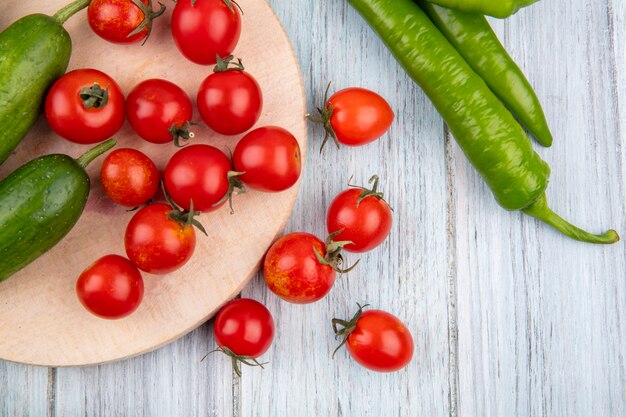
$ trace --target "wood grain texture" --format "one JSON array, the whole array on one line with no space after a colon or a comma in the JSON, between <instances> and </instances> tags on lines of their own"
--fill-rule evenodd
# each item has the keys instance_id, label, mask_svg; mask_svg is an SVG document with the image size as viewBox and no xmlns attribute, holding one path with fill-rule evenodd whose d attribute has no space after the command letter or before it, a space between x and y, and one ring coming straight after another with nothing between
<instances>
[{"instance_id":1,"label":"wood grain texture","mask_svg":"<svg viewBox=\"0 0 626 417\"><path fill-rule=\"evenodd\" d=\"M109 253L125 254L123 239L125 228L134 213L106 198L98 178L102 158L88 167L93 187L84 213L70 233L55 247L0 285L0 355L2 359L41 365L66 366L104 363L149 351L187 333L207 320L224 303L239 293L255 273L259 261L275 237L285 226L296 198L299 184L286 191L269 195L251 190L235 199L236 215L231 215L228 207L198 216L209 236L198 235L194 257L181 269L166 276L156 276L144 273L145 295L138 310L124 319L115 321L103 320L86 312L75 295L75 283L78 276L90 263ZM241 20L248 30L243 31L237 50L264 92L264 107L257 126L274 125L283 127L293 133L303 147L302 158L306 156L305 98L300 71L288 38L268 4L263 0L247 0L247 12ZM213 68L187 62L176 47L167 24L157 25L146 45L113 45L96 36L85 21L85 10L64 25L75 42L69 68L98 68L116 80L126 95L141 79L162 78L176 83L195 101L198 87ZM60 139L49 129L43 117L8 161L0 167L0 177L4 177L19 165L42 154L61 153L78 156L88 148ZM154 145L140 139L127 124L115 135L119 147L133 147L145 152L162 171L177 149L170 145ZM53 13L65 4L66 0L57 0L44 4L12 0L1 5L0 24L3 28L21 15L38 11ZM231 137L220 136L203 127L194 126L194 143L207 143L229 153L242 135ZM163 23L170 21L171 6L161 19ZM170 64L185 61L184 67ZM194 120L200 120L196 108Z\"/></svg>"},{"instance_id":2,"label":"wood grain texture","mask_svg":"<svg viewBox=\"0 0 626 417\"><path fill-rule=\"evenodd\" d=\"M307 306L291 306L268 293L260 275L242 293L266 303L277 320L277 340L264 359L271 361L264 371L245 368L242 380L232 380L228 359L213 354L198 367L199 358L214 345L210 324L153 353L119 363L92 368L56 370L54 410L57 416L331 416L502 416L613 417L626 415L626 253L623 242L608 248L572 242L546 226L520 214L504 212L469 165L423 93L413 85L361 19L344 2L270 1L296 48L312 108L328 79L338 88L356 84L378 90L396 108L397 120L388 136L364 148L317 151L320 129L310 130L309 155L300 192L288 230L302 230L324 235L324 210L352 173L358 183L377 171L396 214L392 236L381 248L363 256L362 263L353 273L341 278L326 300ZM491 20L502 40L536 88L556 138L551 150L535 147L554 169L548 193L553 208L571 220L596 232L614 226L626 239L626 121L622 104L626 98L626 1L618 0L563 3L544 0L505 21ZM408 369L393 375L372 374L352 362L345 352L330 360L334 343L329 324L330 317L352 313L356 302L366 301L397 314L409 324L416 340L416 356ZM4 363L0 370L0 399L9 398L9 416L22 416L25 409L46 410L47 373L34 368Z\"/></svg>"}]
</instances>

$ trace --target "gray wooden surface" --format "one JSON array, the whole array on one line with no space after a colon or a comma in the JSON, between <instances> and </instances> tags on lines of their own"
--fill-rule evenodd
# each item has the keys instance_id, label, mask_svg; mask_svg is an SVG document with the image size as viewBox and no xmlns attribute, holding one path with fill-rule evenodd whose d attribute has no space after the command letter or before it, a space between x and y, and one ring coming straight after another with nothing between
<instances>
[{"instance_id":1,"label":"gray wooden surface","mask_svg":"<svg viewBox=\"0 0 626 417\"><path fill-rule=\"evenodd\" d=\"M242 294L263 301L276 317L278 332L273 347L264 358L271 362L265 371L245 368L242 380L233 379L228 360L216 354L199 361L214 345L211 322L158 351L118 363L81 369L47 369L0 362L0 416L9 416L406 416L626 416L626 257L623 243L606 248L573 242L530 218L501 210L462 154L424 94L408 78L361 19L344 1L270 0L293 42L300 60L311 107L316 104L328 79L337 87L364 86L382 93L396 110L397 120L387 137L364 148L316 151L320 129L313 129L303 185L288 229L324 234L325 208L352 175L361 183L377 172L396 215L391 237L379 249L364 256L356 272L341 278L326 300L307 306L288 305L267 291L260 276ZM557 211L578 224L597 232L613 226L626 238L626 111L621 108L626 98L626 0L560 2L545 0L504 21L492 21L497 33L537 90L556 138L552 148L538 151L553 166L548 198ZM330 317L352 314L356 302L367 302L398 315L411 327L416 343L415 358L405 371L389 375L371 373L361 368L342 353L333 361L329 356L335 344L329 325Z\"/></svg>"}]
</instances>

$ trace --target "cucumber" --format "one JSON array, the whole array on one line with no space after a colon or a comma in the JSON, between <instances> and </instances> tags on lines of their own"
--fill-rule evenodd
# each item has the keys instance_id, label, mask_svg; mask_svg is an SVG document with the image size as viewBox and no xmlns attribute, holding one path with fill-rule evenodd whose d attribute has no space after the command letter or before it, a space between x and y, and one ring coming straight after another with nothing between
<instances>
[{"instance_id":1,"label":"cucumber","mask_svg":"<svg viewBox=\"0 0 626 417\"><path fill-rule=\"evenodd\" d=\"M88 151L76 160L67 155L58 154L46 155L35 159L22 166L0 182L0 281L4 280L30 263L57 244L74 226L83 212L90 189L90 181L85 168L91 161L114 146L115 140L109 139Z\"/></svg>"},{"instance_id":2,"label":"cucumber","mask_svg":"<svg viewBox=\"0 0 626 417\"><path fill-rule=\"evenodd\" d=\"M69 17L89 4L91 0L77 0L60 10L53 16L41 14L32 14L19 19L0 33L0 164L5 161L34 124L41 112L43 100L48 89L55 80L65 73L69 62L72 48L70 36L62 25Z\"/></svg>"}]
</instances>

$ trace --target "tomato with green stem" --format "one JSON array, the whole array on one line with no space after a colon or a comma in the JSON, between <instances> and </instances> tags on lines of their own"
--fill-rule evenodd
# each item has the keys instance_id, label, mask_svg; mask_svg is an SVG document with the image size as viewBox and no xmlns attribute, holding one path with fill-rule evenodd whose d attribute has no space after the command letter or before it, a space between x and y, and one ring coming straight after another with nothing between
<instances>
[{"instance_id":1,"label":"tomato with green stem","mask_svg":"<svg viewBox=\"0 0 626 417\"><path fill-rule=\"evenodd\" d=\"M189 211L192 204L199 212L210 212L218 209L229 201L232 212L232 195L243 192L244 187L238 177L240 173L233 171L231 160L220 150L210 145L198 144L185 147L176 152L167 163L164 173L164 185L174 203Z\"/></svg>"},{"instance_id":2,"label":"tomato with green stem","mask_svg":"<svg viewBox=\"0 0 626 417\"><path fill-rule=\"evenodd\" d=\"M158 169L152 160L146 155L138 150L127 148L122 148L112 151L103 161L100 173L100 178L104 191L114 202L127 207L136 207L145 204L154 196L158 189L160 179Z\"/></svg>"},{"instance_id":3,"label":"tomato with green stem","mask_svg":"<svg viewBox=\"0 0 626 417\"><path fill-rule=\"evenodd\" d=\"M100 142L109 138L119 131L125 120L125 99L118 85L110 76L96 69L78 69L66 73L54 83L47 95L45 103L45 115L52 130L60 136L72 142L80 144L91 144Z\"/></svg>"},{"instance_id":4,"label":"tomato with green stem","mask_svg":"<svg viewBox=\"0 0 626 417\"><path fill-rule=\"evenodd\" d=\"M391 372L399 370L408 365L412 358L414 350L413 338L407 326L395 316L382 310L370 310L362 312L367 305L362 306L358 304L359 309L351 320L332 319L333 330L337 338L341 338L342 342L333 353L333 357L340 348L345 345L351 357L360 364L368 369L380 372Z\"/></svg>"},{"instance_id":5,"label":"tomato with green stem","mask_svg":"<svg viewBox=\"0 0 626 417\"><path fill-rule=\"evenodd\" d=\"M218 63L211 74L205 78L200 86L197 96L197 104L200 115L209 128L220 134L227 135L234 135L242 133L253 127L260 117L263 104L263 97L261 89L254 77L244 70L241 59L236 63L232 62L234 56L230 55L223 60L218 56Z\"/></svg>"},{"instance_id":6,"label":"tomato with green stem","mask_svg":"<svg viewBox=\"0 0 626 417\"><path fill-rule=\"evenodd\" d=\"M361 146L378 139L388 131L395 117L393 110L385 99L378 94L368 89L355 87L343 89L335 93L328 99L328 94L330 87L330 82L326 89L322 107L317 107L318 116L306 115L309 120L323 125L326 132L320 151L331 137L339 149L340 144L350 146Z\"/></svg>"},{"instance_id":7,"label":"tomato with green stem","mask_svg":"<svg viewBox=\"0 0 626 417\"><path fill-rule=\"evenodd\" d=\"M193 105L187 93L174 83L163 79L148 79L137 84L129 94L127 98L126 111L129 122L134 131L143 139L152 143L161 144L173 142L177 147L181 147L181 141L185 141L195 136L189 130L192 124L191 120L193 115Z\"/></svg>"},{"instance_id":8,"label":"tomato with green stem","mask_svg":"<svg viewBox=\"0 0 626 417\"><path fill-rule=\"evenodd\" d=\"M152 0L92 0L87 11L89 25L95 34L104 39L110 42L122 44L134 43L142 40L146 42L152 30L153 20L165 13L166 6L159 2L160 7L158 11L153 11Z\"/></svg>"},{"instance_id":9,"label":"tomato with green stem","mask_svg":"<svg viewBox=\"0 0 626 417\"><path fill-rule=\"evenodd\" d=\"M205 230L195 217L201 213L194 211L192 204L190 211L183 211L170 200L165 191L169 204L151 204L137 211L128 224L125 233L125 249L130 261L143 271L154 274L166 274L178 270L188 262L194 252L196 241L194 226L206 234Z\"/></svg>"},{"instance_id":10,"label":"tomato with green stem","mask_svg":"<svg viewBox=\"0 0 626 417\"><path fill-rule=\"evenodd\" d=\"M357 265L358 261L348 268L343 268L345 261L340 249L350 242L333 240L337 233L332 234L323 242L311 233L295 232L286 235L278 239L270 248L266 254L263 267L264 277L269 289L285 301L297 304L306 304L320 300L328 293L334 284L337 272L346 273L350 271Z\"/></svg>"},{"instance_id":11,"label":"tomato with green stem","mask_svg":"<svg viewBox=\"0 0 626 417\"><path fill-rule=\"evenodd\" d=\"M327 215L327 228L329 233L338 232L338 237L353 242L344 246L345 251L362 253L369 251L381 244L389 235L392 225L392 210L384 198L383 193L378 191L379 176L375 175L370 178L369 183L373 184L371 189L349 185L351 188L340 193L334 198L329 207Z\"/></svg>"},{"instance_id":12,"label":"tomato with green stem","mask_svg":"<svg viewBox=\"0 0 626 417\"><path fill-rule=\"evenodd\" d=\"M203 65L211 65L216 64L216 56L225 57L231 55L239 40L241 32L241 15L238 4L233 0L178 0L174 8L171 19L171 26L173 38L178 49L186 58L195 63Z\"/></svg>"},{"instance_id":13,"label":"tomato with green stem","mask_svg":"<svg viewBox=\"0 0 626 417\"><path fill-rule=\"evenodd\" d=\"M263 367L266 363L260 363L257 359L269 349L273 341L275 328L273 317L267 308L256 300L241 298L232 301L222 307L215 319L213 330L218 347L216 351L222 352L231 357L233 369L237 375L241 376L240 364Z\"/></svg>"},{"instance_id":14,"label":"tomato with green stem","mask_svg":"<svg viewBox=\"0 0 626 417\"><path fill-rule=\"evenodd\" d=\"M302 160L300 148L297 139L289 132L282 128L274 126L266 126L254 130L245 135L237 144L233 153L233 162L234 170L243 173L238 177L248 187L257 190L267 192L278 192L286 190L292 187L300 177Z\"/></svg>"},{"instance_id":15,"label":"tomato with green stem","mask_svg":"<svg viewBox=\"0 0 626 417\"><path fill-rule=\"evenodd\" d=\"M81 273L76 284L76 291L78 299L85 308L93 314L101 318L110 319L118 319L128 316L138 308L143 298L144 288L143 278L135 266L127 259L118 255L107 255L94 262Z\"/></svg>"}]
</instances>

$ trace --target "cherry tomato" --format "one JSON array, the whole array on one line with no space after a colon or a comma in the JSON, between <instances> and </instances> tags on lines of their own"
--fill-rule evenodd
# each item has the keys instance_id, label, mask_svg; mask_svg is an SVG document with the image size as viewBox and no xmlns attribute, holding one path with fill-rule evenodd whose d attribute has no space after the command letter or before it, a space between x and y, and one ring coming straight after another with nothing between
<instances>
[{"instance_id":1,"label":"cherry tomato","mask_svg":"<svg viewBox=\"0 0 626 417\"><path fill-rule=\"evenodd\" d=\"M343 246L345 250L351 252L366 252L381 244L388 237L392 224L392 213L382 194L377 191L378 177L374 176L369 182L375 181L372 190L359 187L346 190L337 195L330 205L327 215L327 225L328 233L341 232L336 236L342 240L354 242Z\"/></svg>"},{"instance_id":2,"label":"cherry tomato","mask_svg":"<svg viewBox=\"0 0 626 417\"><path fill-rule=\"evenodd\" d=\"M228 348L237 355L246 356L257 358L267 351L272 343L274 335L274 322L271 314L265 306L255 300L244 298L240 298L230 302L221 309L216 317L213 330L217 344Z\"/></svg>"},{"instance_id":3,"label":"cherry tomato","mask_svg":"<svg viewBox=\"0 0 626 417\"><path fill-rule=\"evenodd\" d=\"M384 98L372 91L362 88L353 87L341 90L332 95L329 100L324 99L325 104L324 109L320 113L320 117L308 117L312 120L323 123L328 131L324 144L330 135L338 147L340 143L349 146L362 146L379 138L388 131L394 119L394 112Z\"/></svg>"},{"instance_id":4,"label":"cherry tomato","mask_svg":"<svg viewBox=\"0 0 626 417\"><path fill-rule=\"evenodd\" d=\"M151 204L137 211L127 226L125 234L125 246L128 257L138 268L146 272L156 274L166 274L181 268L191 257L194 251L196 243L195 232L192 225L188 224L181 217L179 221L173 219L168 215L175 210L167 204Z\"/></svg>"},{"instance_id":5,"label":"cherry tomato","mask_svg":"<svg viewBox=\"0 0 626 417\"><path fill-rule=\"evenodd\" d=\"M127 148L123 148L112 151L103 162L100 173L100 177L105 193L114 201L119 204L129 207L134 207L142 205L146 203L153 197L157 190L159 185L159 172L153 161L149 157L137 150Z\"/></svg>"},{"instance_id":6,"label":"cherry tomato","mask_svg":"<svg viewBox=\"0 0 626 417\"><path fill-rule=\"evenodd\" d=\"M56 81L51 88L46 98L45 111L46 117L51 128L59 135L70 141L81 144L90 144L100 142L109 138L119 131L125 120L124 105L124 98L117 83L103 72L93 69L79 69L67 73Z\"/></svg>"},{"instance_id":7,"label":"cherry tomato","mask_svg":"<svg viewBox=\"0 0 626 417\"><path fill-rule=\"evenodd\" d=\"M301 154L299 145L295 137L285 129L279 127L269 126L256 129L245 135L236 145L233 155L233 163L235 172L245 172L239 177L244 184L254 189L267 192L278 192L288 189L296 183L300 175L301 169Z\"/></svg>"},{"instance_id":8,"label":"cherry tomato","mask_svg":"<svg viewBox=\"0 0 626 417\"><path fill-rule=\"evenodd\" d=\"M140 7L131 0L92 0L87 11L89 25L96 34L102 38L110 42L123 44L132 43L145 39L149 36L152 26L152 20L161 15L165 10L165 6L161 4L160 10L156 12L152 11L152 0L140 0L142 6Z\"/></svg>"},{"instance_id":9,"label":"cherry tomato","mask_svg":"<svg viewBox=\"0 0 626 417\"><path fill-rule=\"evenodd\" d=\"M241 16L237 6L232 0L178 0L174 8L171 19L172 34L177 47L185 57L195 63L205 65L211 65L216 63L216 56L225 57L231 54L238 43L241 31Z\"/></svg>"},{"instance_id":10,"label":"cherry tomato","mask_svg":"<svg viewBox=\"0 0 626 417\"><path fill-rule=\"evenodd\" d=\"M116 255L107 255L94 262L81 273L76 284L76 291L80 302L87 310L99 317L109 319L119 319L127 316L136 310L142 301L144 287L142 275L133 264L126 258Z\"/></svg>"},{"instance_id":11,"label":"cherry tomato","mask_svg":"<svg viewBox=\"0 0 626 417\"><path fill-rule=\"evenodd\" d=\"M228 68L232 55L224 61L220 62L212 74L205 78L199 89L197 97L198 110L206 125L216 132L225 135L234 135L242 133L252 128L260 117L263 103L262 91L256 80L248 73L244 71L241 63L236 69Z\"/></svg>"},{"instance_id":12,"label":"cherry tomato","mask_svg":"<svg viewBox=\"0 0 626 417\"><path fill-rule=\"evenodd\" d=\"M159 144L167 143L173 140L177 143L179 139L188 139L190 135L187 129L192 118L192 103L188 95L174 83L161 79L147 79L135 86L128 96L126 110L129 121L135 132L146 141Z\"/></svg>"},{"instance_id":13,"label":"cherry tomato","mask_svg":"<svg viewBox=\"0 0 626 417\"><path fill-rule=\"evenodd\" d=\"M324 297L331 289L335 281L337 271L344 272L351 270L354 266L347 269L339 269L344 260L340 252L345 242L332 242L332 234L325 243L310 233L297 232L288 234L280 238L271 246L264 259L264 276L269 289L281 298L289 302L297 304L305 304L317 301Z\"/></svg>"},{"instance_id":14,"label":"cherry tomato","mask_svg":"<svg viewBox=\"0 0 626 417\"><path fill-rule=\"evenodd\" d=\"M361 306L354 318L349 322L333 319L333 327L337 335L345 335L345 329L353 326L353 330L348 333L344 340L350 356L360 364L369 369L380 372L392 372L403 368L411 361L414 350L414 344L410 331L398 318L391 314L380 310L369 310L363 313ZM344 325L344 329L338 329L338 324Z\"/></svg>"},{"instance_id":15,"label":"cherry tomato","mask_svg":"<svg viewBox=\"0 0 626 417\"><path fill-rule=\"evenodd\" d=\"M171 198L177 204L189 212L191 200L196 211L207 212L218 210L225 202L224 198L229 191L229 182L228 173L233 170L231 163L227 156L220 150L209 145L198 144L185 147L175 153L169 161L164 172L165 187Z\"/></svg>"}]
</instances>

